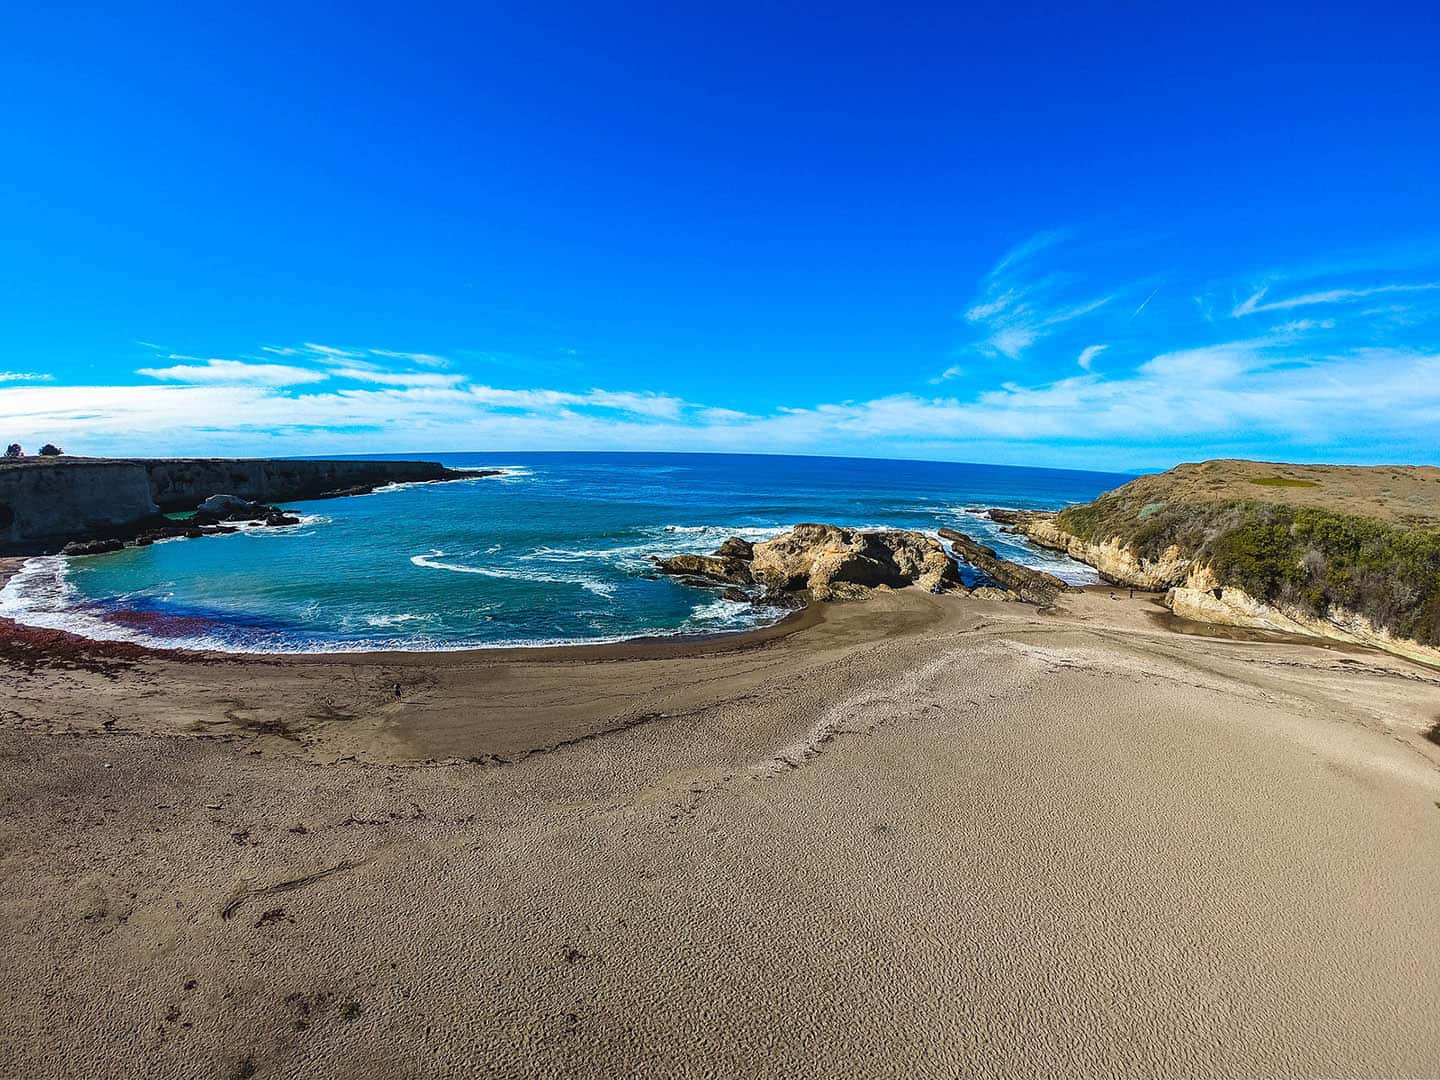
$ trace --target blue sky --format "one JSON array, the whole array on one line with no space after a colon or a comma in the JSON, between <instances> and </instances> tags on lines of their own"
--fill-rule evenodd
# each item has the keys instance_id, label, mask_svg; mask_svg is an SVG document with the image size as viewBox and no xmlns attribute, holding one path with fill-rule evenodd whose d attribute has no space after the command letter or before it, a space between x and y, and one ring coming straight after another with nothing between
<instances>
[{"instance_id":1,"label":"blue sky","mask_svg":"<svg viewBox=\"0 0 1440 1080\"><path fill-rule=\"evenodd\" d=\"M1056 13L1039 7L722 5L261 5L208 12L144 3L8 13L0 30L0 328L0 437L90 453L337 453L549 449L737 450L912 457L1126 469L1222 455L1302 460L1435 462L1440 406L1440 20L1433 6L1106 8Z\"/></svg>"}]
</instances>

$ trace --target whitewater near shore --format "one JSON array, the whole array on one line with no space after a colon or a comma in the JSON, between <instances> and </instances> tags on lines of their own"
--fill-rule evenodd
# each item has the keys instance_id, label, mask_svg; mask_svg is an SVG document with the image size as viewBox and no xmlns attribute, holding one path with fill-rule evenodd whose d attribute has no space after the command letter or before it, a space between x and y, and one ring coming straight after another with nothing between
<instances>
[{"instance_id":1,"label":"whitewater near shore","mask_svg":"<svg viewBox=\"0 0 1440 1080\"><path fill-rule=\"evenodd\" d=\"M7 626L0 691L0 1076L26 1077L351 1075L931 1076L1023 1074L1434 1075L1440 1067L1433 1003L1440 993L1440 749L1423 736L1440 714L1440 674L1376 653L1298 643L1181 636L1164 626L1156 599L1104 588L1069 594L1057 612L907 590L809 612L751 637L562 650L293 658L174 656Z\"/></svg>"}]
</instances>

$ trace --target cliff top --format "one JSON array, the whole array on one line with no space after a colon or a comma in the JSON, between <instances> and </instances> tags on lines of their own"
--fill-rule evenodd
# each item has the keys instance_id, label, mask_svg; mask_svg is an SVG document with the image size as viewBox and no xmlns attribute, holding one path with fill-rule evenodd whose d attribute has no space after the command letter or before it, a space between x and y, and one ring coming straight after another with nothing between
<instances>
[{"instance_id":1,"label":"cliff top","mask_svg":"<svg viewBox=\"0 0 1440 1080\"><path fill-rule=\"evenodd\" d=\"M1270 463L1236 459L1218 459L1203 462L1183 464L1163 473L1141 477L1115 490L1140 504L1164 502L1197 503L1223 501L1260 502L1328 510L1413 527L1440 526L1440 468L1432 466L1353 466Z\"/></svg>"},{"instance_id":2,"label":"cliff top","mask_svg":"<svg viewBox=\"0 0 1440 1080\"><path fill-rule=\"evenodd\" d=\"M247 464L262 463L312 461L321 463L359 466L372 465L388 466L393 465L418 464L435 465L439 463L418 459L302 458L280 457L248 457L240 458L218 457L88 457L75 455L41 456L32 454L18 459L0 458L0 468L60 467L82 465L131 465L241 463Z\"/></svg>"}]
</instances>

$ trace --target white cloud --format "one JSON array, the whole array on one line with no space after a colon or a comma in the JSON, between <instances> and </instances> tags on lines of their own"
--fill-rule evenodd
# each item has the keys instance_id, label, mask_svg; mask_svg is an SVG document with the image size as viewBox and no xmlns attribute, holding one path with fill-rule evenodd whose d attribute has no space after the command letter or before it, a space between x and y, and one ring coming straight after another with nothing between
<instances>
[{"instance_id":1,"label":"white cloud","mask_svg":"<svg viewBox=\"0 0 1440 1080\"><path fill-rule=\"evenodd\" d=\"M274 364L256 364L224 359L210 359L201 364L182 364L164 368L140 368L136 373L149 377L166 381L200 384L236 384L278 387L322 381L328 377L326 373L288 365Z\"/></svg>"},{"instance_id":2,"label":"white cloud","mask_svg":"<svg viewBox=\"0 0 1440 1080\"><path fill-rule=\"evenodd\" d=\"M1262 338L1159 353L1128 374L1109 378L1090 372L1034 385L1011 382L968 398L898 394L859 401L777 408L761 415L728 408L690 405L675 397L631 392L419 386L301 390L242 382L164 386L19 386L0 389L0 428L19 440L54 439L78 452L340 453L404 444L431 450L576 448L702 450L910 453L922 445L929 454L973 459L975 446L999 447L998 454L1048 463L1066 460L1067 447L1108 446L1111 462L1122 447L1198 446L1203 457L1241 436L1262 447L1268 439L1319 447L1343 446L1359 433L1384 432L1385 447L1428 446L1440 418L1440 354L1395 349L1363 349L1321 359L1296 359L1280 339ZM1096 467L1106 460L1087 450L1076 463ZM1364 444L1377 454L1377 435Z\"/></svg>"},{"instance_id":3,"label":"white cloud","mask_svg":"<svg viewBox=\"0 0 1440 1080\"><path fill-rule=\"evenodd\" d=\"M1420 293L1439 284L1294 289L1296 295L1272 300L1263 288L1238 304L1228 282L1197 289L1180 281L1164 318L1136 319L1158 295L1153 274L1141 286L1105 287L1073 275L1044 272L1041 255L1057 247L1062 235L1051 232L1015 248L987 273L965 315L977 339L956 363L930 380L933 396L909 393L796 405L772 401L744 409L761 391L748 385L739 399L696 403L662 392L476 385L437 354L314 344L263 347L262 354L289 362L193 359L155 346L156 357L180 362L141 371L174 386L0 387L0 420L13 439L57 439L78 452L344 453L407 446L433 450L626 449L863 453L1076 465L1160 464L1164 447L1186 447L1187 458L1225 453L1292 454L1350 460L1412 459L1431 450L1440 420L1440 354L1409 330L1435 314L1427 303L1353 305L1342 319L1293 317L1242 340L1216 340L1215 305L1238 316L1345 302L1384 293ZM975 354L1026 359L1030 374L971 392L985 365L969 363ZM1334 282L1332 269L1287 280ZM535 373L532 361L512 356L511 365ZM44 379L9 373L0 383Z\"/></svg>"},{"instance_id":4,"label":"white cloud","mask_svg":"<svg viewBox=\"0 0 1440 1080\"><path fill-rule=\"evenodd\" d=\"M53 381L53 375L46 373L31 373L7 371L0 371L0 383L15 382Z\"/></svg>"}]
</instances>

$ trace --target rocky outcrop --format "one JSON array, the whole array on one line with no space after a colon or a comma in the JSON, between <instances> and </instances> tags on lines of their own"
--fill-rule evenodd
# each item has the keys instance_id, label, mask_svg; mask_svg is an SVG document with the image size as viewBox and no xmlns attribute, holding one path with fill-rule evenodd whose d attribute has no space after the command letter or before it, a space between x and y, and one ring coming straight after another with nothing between
<instances>
[{"instance_id":1,"label":"rocky outcrop","mask_svg":"<svg viewBox=\"0 0 1440 1080\"><path fill-rule=\"evenodd\" d=\"M1001 525L1012 526L1033 520L1049 518L1053 516L1052 512L1023 510L1000 508L989 508L984 514L991 520Z\"/></svg>"},{"instance_id":2,"label":"rocky outcrop","mask_svg":"<svg viewBox=\"0 0 1440 1080\"><path fill-rule=\"evenodd\" d=\"M300 519L274 506L248 500L230 494L217 494L209 497L200 504L188 520L192 526L216 525L222 522L261 522L270 527L290 526L300 524Z\"/></svg>"},{"instance_id":3,"label":"rocky outcrop","mask_svg":"<svg viewBox=\"0 0 1440 1080\"><path fill-rule=\"evenodd\" d=\"M941 528L938 535L952 542L952 550L958 558L979 570L1006 590L1015 593L1024 601L1042 606L1050 606L1067 587L1067 583L1053 575L1003 559L992 549L953 529Z\"/></svg>"},{"instance_id":4,"label":"rocky outcrop","mask_svg":"<svg viewBox=\"0 0 1440 1080\"><path fill-rule=\"evenodd\" d=\"M715 554L719 556L739 559L747 562L753 558L754 548L753 543L740 537L732 536L721 543Z\"/></svg>"},{"instance_id":5,"label":"rocky outcrop","mask_svg":"<svg viewBox=\"0 0 1440 1080\"><path fill-rule=\"evenodd\" d=\"M1016 523L1014 530L1039 546L1064 552L1073 558L1094 567L1106 581L1116 584L1153 591L1162 591L1182 583L1191 569L1191 560L1172 545L1157 559L1148 559L1138 556L1117 537L1099 543L1084 540L1060 528L1052 515L1032 514Z\"/></svg>"},{"instance_id":6,"label":"rocky outcrop","mask_svg":"<svg viewBox=\"0 0 1440 1080\"><path fill-rule=\"evenodd\" d=\"M928 590L959 587L959 572L936 540L917 532L901 530L857 531L824 524L802 524L774 539L754 545L750 571L756 582L772 590L807 590L815 599L833 599L864 594L865 590L881 586L896 588L917 585Z\"/></svg>"},{"instance_id":7,"label":"rocky outcrop","mask_svg":"<svg viewBox=\"0 0 1440 1080\"><path fill-rule=\"evenodd\" d=\"M686 555L656 561L661 572L731 585L751 583L762 587L767 600L803 593L818 601L857 598L878 587L900 588L914 585L933 590L962 588L957 569L937 540L919 533L902 530L853 530L825 524L802 524L774 539L753 545L739 538L728 539L714 555Z\"/></svg>"},{"instance_id":8,"label":"rocky outcrop","mask_svg":"<svg viewBox=\"0 0 1440 1080\"><path fill-rule=\"evenodd\" d=\"M106 539L83 541L72 541L66 544L61 553L67 556L84 556L108 553L119 550L124 546L124 542L118 539Z\"/></svg>"},{"instance_id":9,"label":"rocky outcrop","mask_svg":"<svg viewBox=\"0 0 1440 1080\"><path fill-rule=\"evenodd\" d=\"M25 459L0 463L0 551L57 551L68 541L135 537L174 526L161 513L191 509L219 492L244 500L268 503L366 492L388 483L466 479L487 473L454 471L431 461L389 461L226 459L96 459L62 457Z\"/></svg>"}]
</instances>

